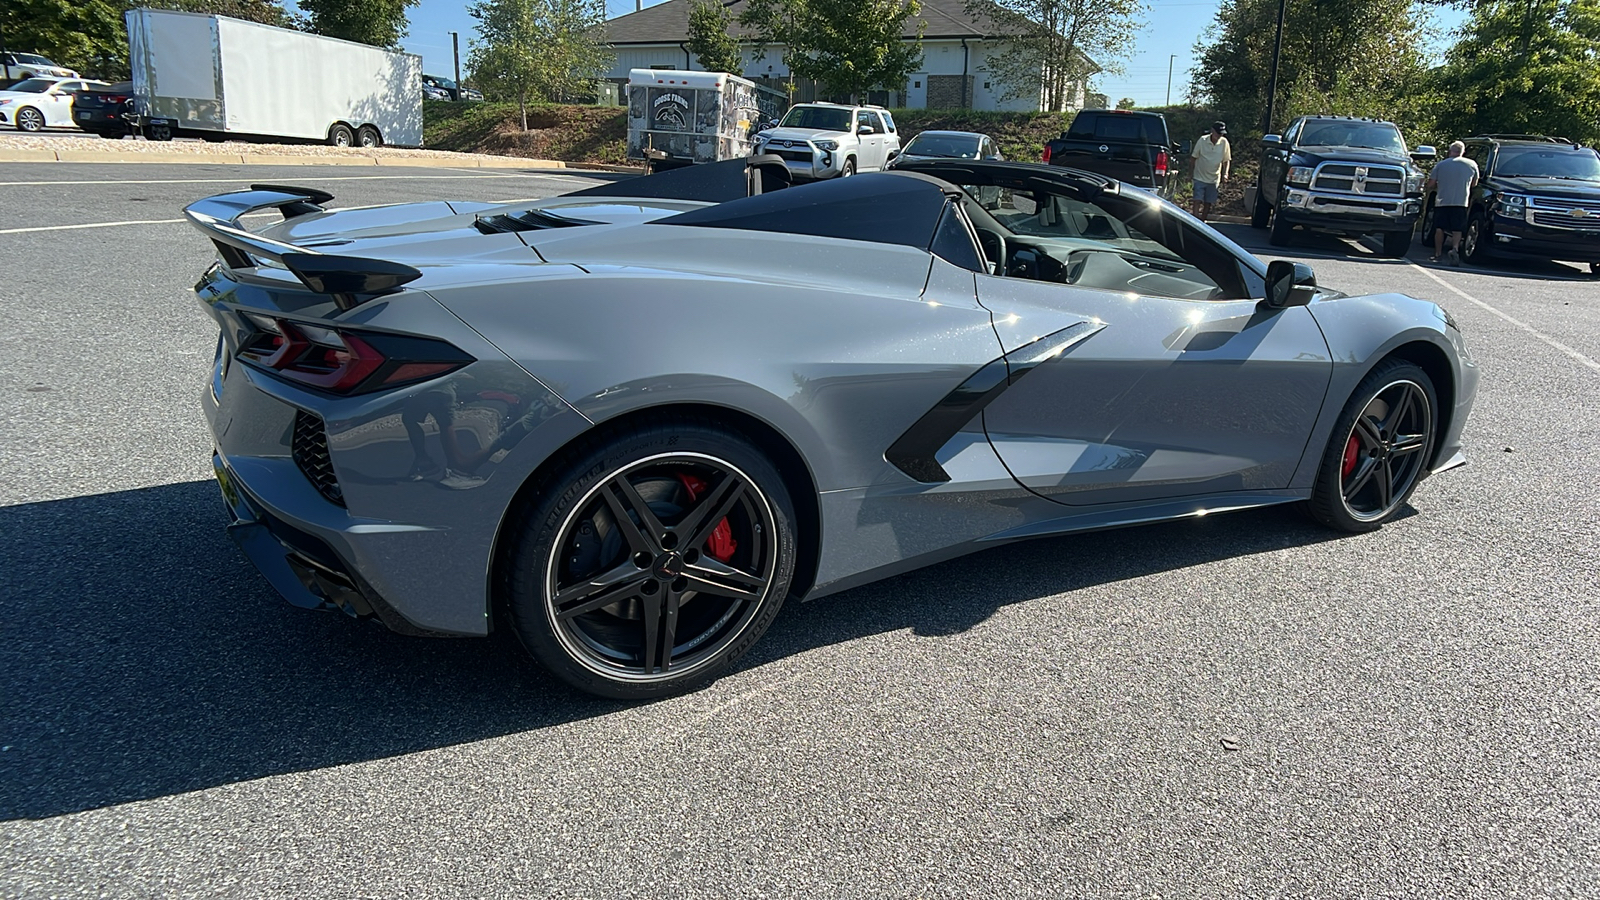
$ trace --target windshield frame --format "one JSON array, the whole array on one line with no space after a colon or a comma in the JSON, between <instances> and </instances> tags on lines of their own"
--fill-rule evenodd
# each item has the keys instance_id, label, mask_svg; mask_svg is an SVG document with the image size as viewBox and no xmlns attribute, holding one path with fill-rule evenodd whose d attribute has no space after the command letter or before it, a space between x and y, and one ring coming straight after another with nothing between
<instances>
[{"instance_id":1,"label":"windshield frame","mask_svg":"<svg viewBox=\"0 0 1600 900\"><path fill-rule=\"evenodd\" d=\"M1296 141L1296 146L1305 147L1349 147L1355 149L1366 149L1405 155L1409 150L1397 125L1390 123L1321 119L1312 119L1305 122ZM1325 127L1338 126L1366 131L1381 131L1393 136L1393 143L1385 146L1375 146L1370 143L1329 143L1309 140L1307 132L1315 125L1323 126L1310 133L1317 134Z\"/></svg>"},{"instance_id":2,"label":"windshield frame","mask_svg":"<svg viewBox=\"0 0 1600 900\"><path fill-rule=\"evenodd\" d=\"M964 159L973 160L979 159L982 150L983 136L976 134L959 134L947 132L921 132L912 138L902 149L902 155L911 156L928 156L934 158ZM952 156L947 154L922 152L919 148L919 142L924 142L930 145L939 141L962 141L971 143L971 156Z\"/></svg>"},{"instance_id":3,"label":"windshield frame","mask_svg":"<svg viewBox=\"0 0 1600 900\"><path fill-rule=\"evenodd\" d=\"M1600 183L1600 155L1591 150L1563 148L1558 145L1517 146L1510 147L1502 145L1498 152L1494 173L1497 177L1516 178L1547 178L1578 181L1586 183ZM1548 155L1552 158L1557 156L1589 161L1592 174L1570 175L1545 174L1506 170L1514 161L1523 157L1544 158Z\"/></svg>"},{"instance_id":4,"label":"windshield frame","mask_svg":"<svg viewBox=\"0 0 1600 900\"><path fill-rule=\"evenodd\" d=\"M48 93L53 87L67 79L45 78L30 78L17 83L5 89L8 92L39 94ZM42 86L35 88L27 87L36 83Z\"/></svg>"},{"instance_id":5,"label":"windshield frame","mask_svg":"<svg viewBox=\"0 0 1600 900\"><path fill-rule=\"evenodd\" d=\"M787 111L777 127L782 128L796 128L845 133L852 133L855 120L854 110L848 107L800 106L793 107ZM820 118L826 114L836 114L843 127L834 127L824 124L800 124L790 122L790 117L798 114L801 119L815 114Z\"/></svg>"}]
</instances>

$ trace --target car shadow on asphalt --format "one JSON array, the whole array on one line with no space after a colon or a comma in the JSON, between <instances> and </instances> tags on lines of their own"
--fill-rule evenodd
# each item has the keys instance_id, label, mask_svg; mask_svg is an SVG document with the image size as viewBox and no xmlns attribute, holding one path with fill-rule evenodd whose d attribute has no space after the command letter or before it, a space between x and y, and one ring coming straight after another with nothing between
<instances>
[{"instance_id":1,"label":"car shadow on asphalt","mask_svg":"<svg viewBox=\"0 0 1600 900\"><path fill-rule=\"evenodd\" d=\"M215 483L203 481L0 508L0 590L7 606L0 641L0 745L0 820L44 818L287 773L384 758L606 715L627 706L576 694L531 662L511 636L455 640L404 637L335 613L310 613L286 605L232 545ZM1140 576L1332 539L1337 536L1282 508L1142 528L1056 538L997 548L788 609L741 667L774 662L819 647L907 627L924 636L963 633L1005 606Z\"/></svg>"},{"instance_id":2,"label":"car shadow on asphalt","mask_svg":"<svg viewBox=\"0 0 1600 900\"><path fill-rule=\"evenodd\" d=\"M1431 262L1432 245L1425 246L1413 240L1404 258L1384 257L1374 238L1353 239L1317 232L1295 231L1288 246L1276 247L1268 243L1266 230L1238 224L1212 223L1213 227L1251 253L1259 256L1292 258L1317 257L1387 264L1414 263L1420 267L1514 279L1546 281L1554 280L1593 281L1594 277L1579 265L1539 259L1497 259L1483 263L1465 262L1458 268L1444 261Z\"/></svg>"}]
</instances>

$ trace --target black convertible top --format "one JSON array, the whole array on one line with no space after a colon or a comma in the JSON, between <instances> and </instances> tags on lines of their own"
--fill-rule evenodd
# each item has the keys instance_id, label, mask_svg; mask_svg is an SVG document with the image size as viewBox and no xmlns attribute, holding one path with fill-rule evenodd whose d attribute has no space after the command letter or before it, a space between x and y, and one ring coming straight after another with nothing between
<instances>
[{"instance_id":1,"label":"black convertible top","mask_svg":"<svg viewBox=\"0 0 1600 900\"><path fill-rule=\"evenodd\" d=\"M960 190L928 175L892 172L833 179L730 201L658 220L653 225L713 227L810 235L880 243L900 244L926 250L930 245L949 194Z\"/></svg>"},{"instance_id":2,"label":"black convertible top","mask_svg":"<svg viewBox=\"0 0 1600 900\"><path fill-rule=\"evenodd\" d=\"M681 167L643 176L629 177L573 192L566 196L600 196L669 199L720 203L746 197L748 193L745 159L733 159L720 162Z\"/></svg>"}]
</instances>

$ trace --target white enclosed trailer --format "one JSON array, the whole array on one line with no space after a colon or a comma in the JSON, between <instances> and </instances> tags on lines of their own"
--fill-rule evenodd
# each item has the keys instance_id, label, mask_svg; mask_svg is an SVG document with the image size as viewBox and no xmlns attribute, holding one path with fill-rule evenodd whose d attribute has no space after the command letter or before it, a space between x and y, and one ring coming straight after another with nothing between
<instances>
[{"instance_id":1,"label":"white enclosed trailer","mask_svg":"<svg viewBox=\"0 0 1600 900\"><path fill-rule=\"evenodd\" d=\"M166 140L176 136L286 141L314 141L342 145L422 146L421 59L416 55L224 17L140 8L126 12L138 128L151 140Z\"/></svg>"}]
</instances>

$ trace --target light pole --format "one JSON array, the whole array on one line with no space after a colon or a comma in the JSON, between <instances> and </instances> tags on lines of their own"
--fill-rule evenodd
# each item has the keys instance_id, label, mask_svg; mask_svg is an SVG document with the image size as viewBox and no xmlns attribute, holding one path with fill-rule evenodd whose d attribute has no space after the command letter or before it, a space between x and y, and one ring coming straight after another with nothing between
<instances>
[{"instance_id":1,"label":"light pole","mask_svg":"<svg viewBox=\"0 0 1600 900\"><path fill-rule=\"evenodd\" d=\"M1275 97L1278 79L1282 40L1285 21L1287 0L1280 0L1278 14L1274 47L1268 93L1268 101L1265 120L1263 124L1263 134L1271 133L1275 102Z\"/></svg>"},{"instance_id":2,"label":"light pole","mask_svg":"<svg viewBox=\"0 0 1600 900\"><path fill-rule=\"evenodd\" d=\"M1175 53L1169 56L1169 73L1167 85L1166 101L1165 106L1171 107L1170 97L1172 81L1173 68L1175 61Z\"/></svg>"},{"instance_id":3,"label":"light pole","mask_svg":"<svg viewBox=\"0 0 1600 900\"><path fill-rule=\"evenodd\" d=\"M460 98L461 80L459 56L458 33L454 31L449 32L452 39L452 46L454 65L454 78L457 89L457 98Z\"/></svg>"}]
</instances>

